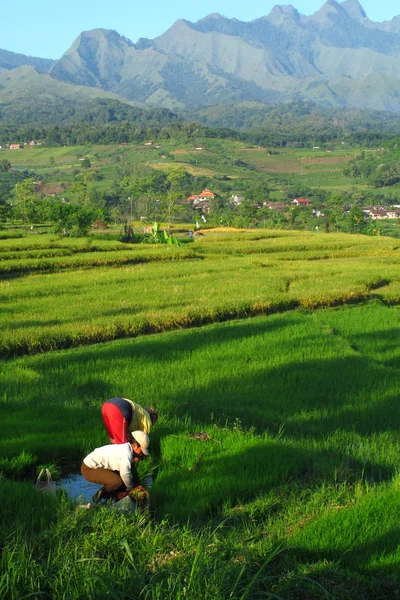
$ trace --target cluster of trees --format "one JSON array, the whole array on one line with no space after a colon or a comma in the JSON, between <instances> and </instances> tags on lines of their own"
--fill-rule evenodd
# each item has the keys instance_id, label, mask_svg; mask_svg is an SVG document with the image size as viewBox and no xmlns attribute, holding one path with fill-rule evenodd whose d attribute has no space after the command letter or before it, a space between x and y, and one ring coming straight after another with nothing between
<instances>
[{"instance_id":1,"label":"cluster of trees","mask_svg":"<svg viewBox=\"0 0 400 600\"><path fill-rule=\"evenodd\" d=\"M181 164L167 171L155 170L143 163L139 164L115 150L114 179L107 190L99 188L97 182L102 174L91 167L89 159L84 170L76 170L73 185L68 184L57 197L42 196L34 182L36 178L35 173L12 171L8 161L0 161L0 220L15 219L26 224L53 223L58 231L66 233L85 233L96 218L105 223L123 223L144 218L149 221L184 222L194 222L201 219L201 212L185 201L191 194L199 194L207 186L217 195L203 215L211 225L228 225L240 227L258 227L316 229L343 231L367 231L369 225L360 207L368 204L387 203L388 199L384 197L380 198L365 191L349 194L334 195L320 189L311 189L291 184L289 179L281 178L272 184L270 180L261 175L251 179L238 177L234 179L224 176L216 177L211 181L205 177L191 175ZM363 152L346 166L349 176L370 178L374 173L387 174L385 169L376 167L376 155ZM279 201L287 206L276 210L262 205L276 195L272 194L271 185L280 189ZM312 208L294 207L291 200L296 197L308 197L312 202ZM233 194L241 195L246 199L236 207L230 200ZM216 139L208 141L217 147L220 142ZM388 161L385 166L396 165L394 161Z\"/></svg>"},{"instance_id":2,"label":"cluster of trees","mask_svg":"<svg viewBox=\"0 0 400 600\"><path fill-rule=\"evenodd\" d=\"M291 102L293 103L271 105L251 103L209 107L186 113L187 117L211 127L218 127L223 129L238 130L245 140L249 134L254 141L260 145L279 146L295 145L299 147L314 144L320 145L343 141L352 144L362 144L368 147L373 147L400 134L400 116L395 113L359 109L325 108L309 102Z\"/></svg>"},{"instance_id":3,"label":"cluster of trees","mask_svg":"<svg viewBox=\"0 0 400 600\"><path fill-rule=\"evenodd\" d=\"M17 95L12 102L0 104L0 120L4 123L11 123L28 126L33 123L50 126L57 124L70 125L78 123L92 123L96 125L102 125L108 123L129 122L146 125L164 125L177 120L177 116L167 109L161 108L146 109L113 99L105 99L99 98L91 99L86 96L84 92L78 97L71 97L50 93L39 93L32 97Z\"/></svg>"},{"instance_id":4,"label":"cluster of trees","mask_svg":"<svg viewBox=\"0 0 400 600\"><path fill-rule=\"evenodd\" d=\"M323 231L327 233L331 232L362 233L370 235L377 235L381 232L379 226L367 217L355 199L347 198L354 201L354 204L345 204L345 198L338 195L325 195L324 200L316 196L312 201L312 207L295 206L287 199L284 207L277 203L277 208L262 206L247 199L236 207L229 201L214 200L212 204L211 211L207 218L208 224L218 226L247 227L274 229L290 229Z\"/></svg>"},{"instance_id":5,"label":"cluster of trees","mask_svg":"<svg viewBox=\"0 0 400 600\"><path fill-rule=\"evenodd\" d=\"M363 151L348 163L344 169L344 174L348 177L358 180L362 180L371 185L377 188L392 186L400 182L400 164L398 158L398 151L394 152L386 151L382 149L378 154L368 155Z\"/></svg>"},{"instance_id":6,"label":"cluster of trees","mask_svg":"<svg viewBox=\"0 0 400 600\"><path fill-rule=\"evenodd\" d=\"M64 235L75 235L77 236L86 234L95 220L104 217L104 212L99 208L91 204L71 203L61 199L55 199L51 197L41 197L37 192L33 178L28 177L14 184L12 192L13 197L12 202L4 204L8 209L6 215L7 219L13 219L18 221L25 226L50 222L54 224L54 231Z\"/></svg>"},{"instance_id":7,"label":"cluster of trees","mask_svg":"<svg viewBox=\"0 0 400 600\"><path fill-rule=\"evenodd\" d=\"M119 103L124 109L119 111L111 106L109 101L97 102L101 105L95 109L91 108L82 113L68 124L33 125L29 124L0 123L0 145L21 141L39 140L47 146L126 143L142 143L147 140L164 140L173 139L182 142L194 142L203 138L213 139L217 138L237 140L266 147L284 147L291 146L304 147L317 144L322 145L345 140L348 144L361 145L372 148L382 144L393 138L393 132L364 128L347 129L343 126L328 124L321 117L317 117L312 113L292 120L283 118L271 117L272 123L267 119L263 125L254 126L249 130L242 129L238 131L230 127L202 124L198 122L179 120L175 114L165 109L157 109L151 111L135 108Z\"/></svg>"},{"instance_id":8,"label":"cluster of trees","mask_svg":"<svg viewBox=\"0 0 400 600\"><path fill-rule=\"evenodd\" d=\"M92 222L97 219L106 223L132 221L144 217L149 220L162 220L170 223L175 220L192 221L194 214L185 200L190 194L200 192L207 184L207 178L195 178L179 165L167 173L153 170L147 167L138 165L133 174L116 177L113 188L105 192L101 192L95 187L96 171L78 172L72 185L64 194L53 197L41 195L38 191L34 175L27 172L22 173L10 172L6 174L0 174L0 220L13 219L24 224L36 224L48 222L56 223L56 230L66 233L76 232L83 233L89 229Z\"/></svg>"}]
</instances>

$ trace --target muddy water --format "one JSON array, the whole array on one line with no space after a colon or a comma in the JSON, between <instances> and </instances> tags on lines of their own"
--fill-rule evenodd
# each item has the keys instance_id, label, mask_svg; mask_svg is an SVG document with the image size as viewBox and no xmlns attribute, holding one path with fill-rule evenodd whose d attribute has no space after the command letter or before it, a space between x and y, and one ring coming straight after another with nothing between
<instances>
[{"instance_id":1,"label":"muddy water","mask_svg":"<svg viewBox=\"0 0 400 600\"><path fill-rule=\"evenodd\" d=\"M75 500L80 504L88 503L97 490L102 487L101 485L88 482L81 474L70 474L69 476L57 482L57 489L65 489L68 495L71 499ZM153 483L153 477L147 476L142 483L148 489L150 489Z\"/></svg>"},{"instance_id":2,"label":"muddy water","mask_svg":"<svg viewBox=\"0 0 400 600\"><path fill-rule=\"evenodd\" d=\"M78 501L78 503L88 503L97 490L100 489L101 485L88 482L81 474L70 474L67 478L61 479L57 484L58 489L65 489L69 497L74 500Z\"/></svg>"}]
</instances>

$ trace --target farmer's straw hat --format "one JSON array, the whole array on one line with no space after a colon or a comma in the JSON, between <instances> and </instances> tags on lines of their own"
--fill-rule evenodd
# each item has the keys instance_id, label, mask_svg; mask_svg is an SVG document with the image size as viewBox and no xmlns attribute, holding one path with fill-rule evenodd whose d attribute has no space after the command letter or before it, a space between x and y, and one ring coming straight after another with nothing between
<instances>
[{"instance_id":1,"label":"farmer's straw hat","mask_svg":"<svg viewBox=\"0 0 400 600\"><path fill-rule=\"evenodd\" d=\"M149 452L148 448L150 444L150 440L148 435L142 431L138 430L132 432L132 436L133 438L140 446L144 455L148 456Z\"/></svg>"}]
</instances>

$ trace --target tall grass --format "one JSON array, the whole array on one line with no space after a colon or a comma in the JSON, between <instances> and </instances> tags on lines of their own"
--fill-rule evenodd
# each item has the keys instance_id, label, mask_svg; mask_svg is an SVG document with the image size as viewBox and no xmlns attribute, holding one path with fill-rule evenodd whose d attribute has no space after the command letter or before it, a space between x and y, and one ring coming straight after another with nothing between
<instances>
[{"instance_id":1,"label":"tall grass","mask_svg":"<svg viewBox=\"0 0 400 600\"><path fill-rule=\"evenodd\" d=\"M313 253L325 252L320 241L308 251L298 237L286 236L283 252L246 253L252 243L266 247L282 244L282 236L251 239L256 233L233 236L229 253L218 250L219 235L195 252L204 257L202 261L150 264L124 270L110 268L14 278L1 283L3 338L5 344L47 342L55 350L63 336L75 331L78 342L92 328L133 327L147 322L162 327L205 323L281 307L284 312L96 345L15 358L0 364L0 596L18 600L24 597L186 599L329 598L358 600L395 597L399 584L397 528L400 447L397 424L400 420L399 284L395 246L378 241L375 257L372 245L345 244L340 235L326 251L343 252L342 258L309 260ZM38 465L55 464L65 474L78 472L81 459L95 447L109 443L99 414L102 402L113 396L126 396L144 405L156 405L161 415L151 434L151 460L139 465L141 475L154 473L150 513L125 516L106 509L79 512L60 491L56 500L32 489ZM326 302L335 308L314 309ZM287 250L296 241L297 249Z\"/></svg>"},{"instance_id":2,"label":"tall grass","mask_svg":"<svg viewBox=\"0 0 400 600\"><path fill-rule=\"evenodd\" d=\"M377 297L394 304L400 300L400 272L395 257L395 240L381 240L376 244L359 237L349 240L349 236L314 236L265 234L260 236L243 232L222 242L219 235L210 234L210 240L193 244L193 248L150 248L108 252L79 252L71 256L37 260L39 268L57 268L58 261L96 267L67 273L54 273L50 275L33 275L4 281L0 288L0 299L3 304L0 355L4 357L69 347L185 327L191 327L243 317L280 312L298 307L312 308L358 302ZM112 266L119 262L127 263L124 268ZM36 259L23 259L21 268L29 262ZM3 264L12 266L15 261L7 260ZM304 249L308 239L309 250Z\"/></svg>"},{"instance_id":3,"label":"tall grass","mask_svg":"<svg viewBox=\"0 0 400 600\"><path fill-rule=\"evenodd\" d=\"M54 597L123 598L127 595L148 598L256 598L261 595L282 598L365 598L398 587L396 565L395 524L399 446L395 423L399 420L398 333L398 309L374 303L365 306L287 314L209 326L198 330L182 331L14 360L2 365L2 396L0 406L0 455L16 465L22 447L39 463L57 462L66 473L78 469L81 458L94 447L108 442L100 417L101 402L113 395L126 395L144 404L156 402L161 416L152 433L152 460L157 475L151 496L155 521L146 522L140 515L119 518L105 509L97 513L76 512L61 495L56 503L40 494L40 509L31 483L19 483L21 476L9 470L1 485L3 519L2 586L12 599L33 593ZM204 440L193 435L201 430L209 435Z\"/></svg>"}]
</instances>

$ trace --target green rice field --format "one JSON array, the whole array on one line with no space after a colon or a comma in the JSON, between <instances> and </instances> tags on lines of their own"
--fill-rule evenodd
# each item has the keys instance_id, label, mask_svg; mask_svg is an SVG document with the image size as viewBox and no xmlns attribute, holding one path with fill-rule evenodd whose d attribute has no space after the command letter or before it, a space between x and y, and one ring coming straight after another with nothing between
<instances>
[{"instance_id":1,"label":"green rice field","mask_svg":"<svg viewBox=\"0 0 400 600\"><path fill-rule=\"evenodd\" d=\"M301 232L210 230L193 242L177 247L120 244L114 241L63 240L47 235L0 240L1 385L0 392L0 598L158 599L334 599L397 598L400 580L399 507L400 475L400 272L398 243L395 238ZM103 508L86 511L78 510L61 489L53 499L32 489L39 467L49 465L63 475L78 472L82 458L94 448L109 443L100 415L101 402L116 396L128 397L143 405L156 405L161 415L151 434L151 458L140 466L140 475L154 474L150 512L125 516Z\"/></svg>"},{"instance_id":2,"label":"green rice field","mask_svg":"<svg viewBox=\"0 0 400 600\"><path fill-rule=\"evenodd\" d=\"M167 171L180 165L193 175L204 176L211 178L225 176L232 179L243 178L247 180L258 180L260 175L270 176L274 179L280 176L289 177L292 183L318 188L351 189L355 183L343 175L343 169L350 160L360 152L360 148L340 147L331 151L295 148L282 148L276 153L268 156L267 149L248 145L242 142L227 140L213 140L208 138L199 142L204 147L201 152L194 150L193 145L173 140L162 141L160 148L131 144L127 146L101 145L59 147L25 147L20 151L1 149L1 158L10 161L14 170L28 169L49 180L55 185L64 185L67 191L75 177L74 173L81 167L79 158L84 156L90 160L92 167L102 175L101 180L95 183L94 187L100 191L108 190L115 178L115 166L121 161L132 166L145 164L154 169Z\"/></svg>"}]
</instances>

